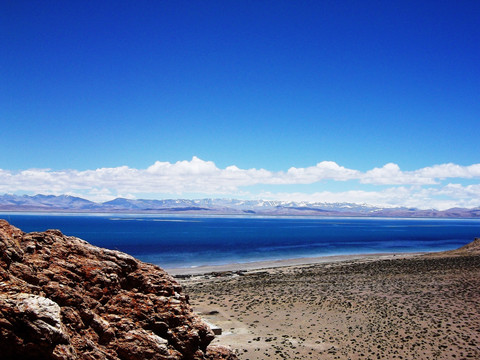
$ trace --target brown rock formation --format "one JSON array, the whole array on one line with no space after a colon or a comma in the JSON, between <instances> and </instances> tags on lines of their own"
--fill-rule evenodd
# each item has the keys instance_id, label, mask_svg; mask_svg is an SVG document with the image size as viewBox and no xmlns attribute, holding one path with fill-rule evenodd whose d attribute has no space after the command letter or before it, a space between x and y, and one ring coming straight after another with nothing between
<instances>
[{"instance_id":1,"label":"brown rock formation","mask_svg":"<svg viewBox=\"0 0 480 360\"><path fill-rule=\"evenodd\" d=\"M192 312L187 295L183 294L180 286L165 271L154 265L143 263L124 253L95 247L78 238L65 236L58 230L26 234L0 219L0 353L2 359L120 359L124 360L157 359L236 359L230 350L220 347L208 346L215 336L203 321Z\"/></svg>"}]
</instances>

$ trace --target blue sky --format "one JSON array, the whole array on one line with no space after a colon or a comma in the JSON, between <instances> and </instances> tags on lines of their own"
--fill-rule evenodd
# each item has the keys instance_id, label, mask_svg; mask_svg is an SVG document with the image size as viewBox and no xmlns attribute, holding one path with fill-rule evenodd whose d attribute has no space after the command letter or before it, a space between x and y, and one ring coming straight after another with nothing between
<instances>
[{"instance_id":1,"label":"blue sky","mask_svg":"<svg viewBox=\"0 0 480 360\"><path fill-rule=\"evenodd\" d=\"M5 1L0 6L0 115L3 136L0 145L0 193L67 193L103 201L117 196L159 198L184 197L225 197L290 199L310 201L346 201L423 207L480 206L479 159L477 147L480 129L480 2L472 1L124 1Z\"/></svg>"}]
</instances>

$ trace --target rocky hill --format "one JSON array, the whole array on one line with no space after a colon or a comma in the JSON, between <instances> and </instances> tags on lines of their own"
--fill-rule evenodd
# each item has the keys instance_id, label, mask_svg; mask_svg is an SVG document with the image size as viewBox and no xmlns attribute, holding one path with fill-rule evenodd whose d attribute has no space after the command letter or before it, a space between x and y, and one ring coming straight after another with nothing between
<instances>
[{"instance_id":1,"label":"rocky hill","mask_svg":"<svg viewBox=\"0 0 480 360\"><path fill-rule=\"evenodd\" d=\"M49 230L43 233L25 233L0 219L0 353L3 360L18 359L85 359L137 360L142 359L236 359L229 349L209 345L214 337L213 332L192 310L182 289L165 271L153 265L143 263L124 253L95 247L80 239L66 236L57 230Z\"/></svg>"}]
</instances>

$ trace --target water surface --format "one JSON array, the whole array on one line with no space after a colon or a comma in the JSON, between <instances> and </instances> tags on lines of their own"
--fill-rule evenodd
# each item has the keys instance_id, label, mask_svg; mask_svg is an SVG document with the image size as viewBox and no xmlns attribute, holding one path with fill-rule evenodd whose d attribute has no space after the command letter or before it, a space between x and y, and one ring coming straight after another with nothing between
<instances>
[{"instance_id":1,"label":"water surface","mask_svg":"<svg viewBox=\"0 0 480 360\"><path fill-rule=\"evenodd\" d=\"M142 260L168 268L186 267L270 260L276 260L333 255L396 252L417 252L450 250L469 243L476 237L480 237L480 219L406 219L362 218L262 217L218 217L106 214L65 214L1 213L0 217L26 232L59 229L66 235L77 236L97 246L124 251Z\"/></svg>"}]
</instances>

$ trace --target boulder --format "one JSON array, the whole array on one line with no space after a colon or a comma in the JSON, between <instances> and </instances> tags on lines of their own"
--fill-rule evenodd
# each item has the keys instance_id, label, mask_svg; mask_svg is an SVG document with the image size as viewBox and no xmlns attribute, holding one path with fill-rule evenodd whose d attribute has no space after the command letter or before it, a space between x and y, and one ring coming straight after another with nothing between
<instances>
[{"instance_id":1,"label":"boulder","mask_svg":"<svg viewBox=\"0 0 480 360\"><path fill-rule=\"evenodd\" d=\"M66 236L56 229L43 232L25 233L9 224L4 220L0 220L0 352L2 359L56 359L75 360L110 359L114 360L163 359L237 359L231 350L223 347L209 346L214 337L212 330L192 310L180 285L162 269L154 265L144 263L124 253L96 247L79 238Z\"/></svg>"}]
</instances>

